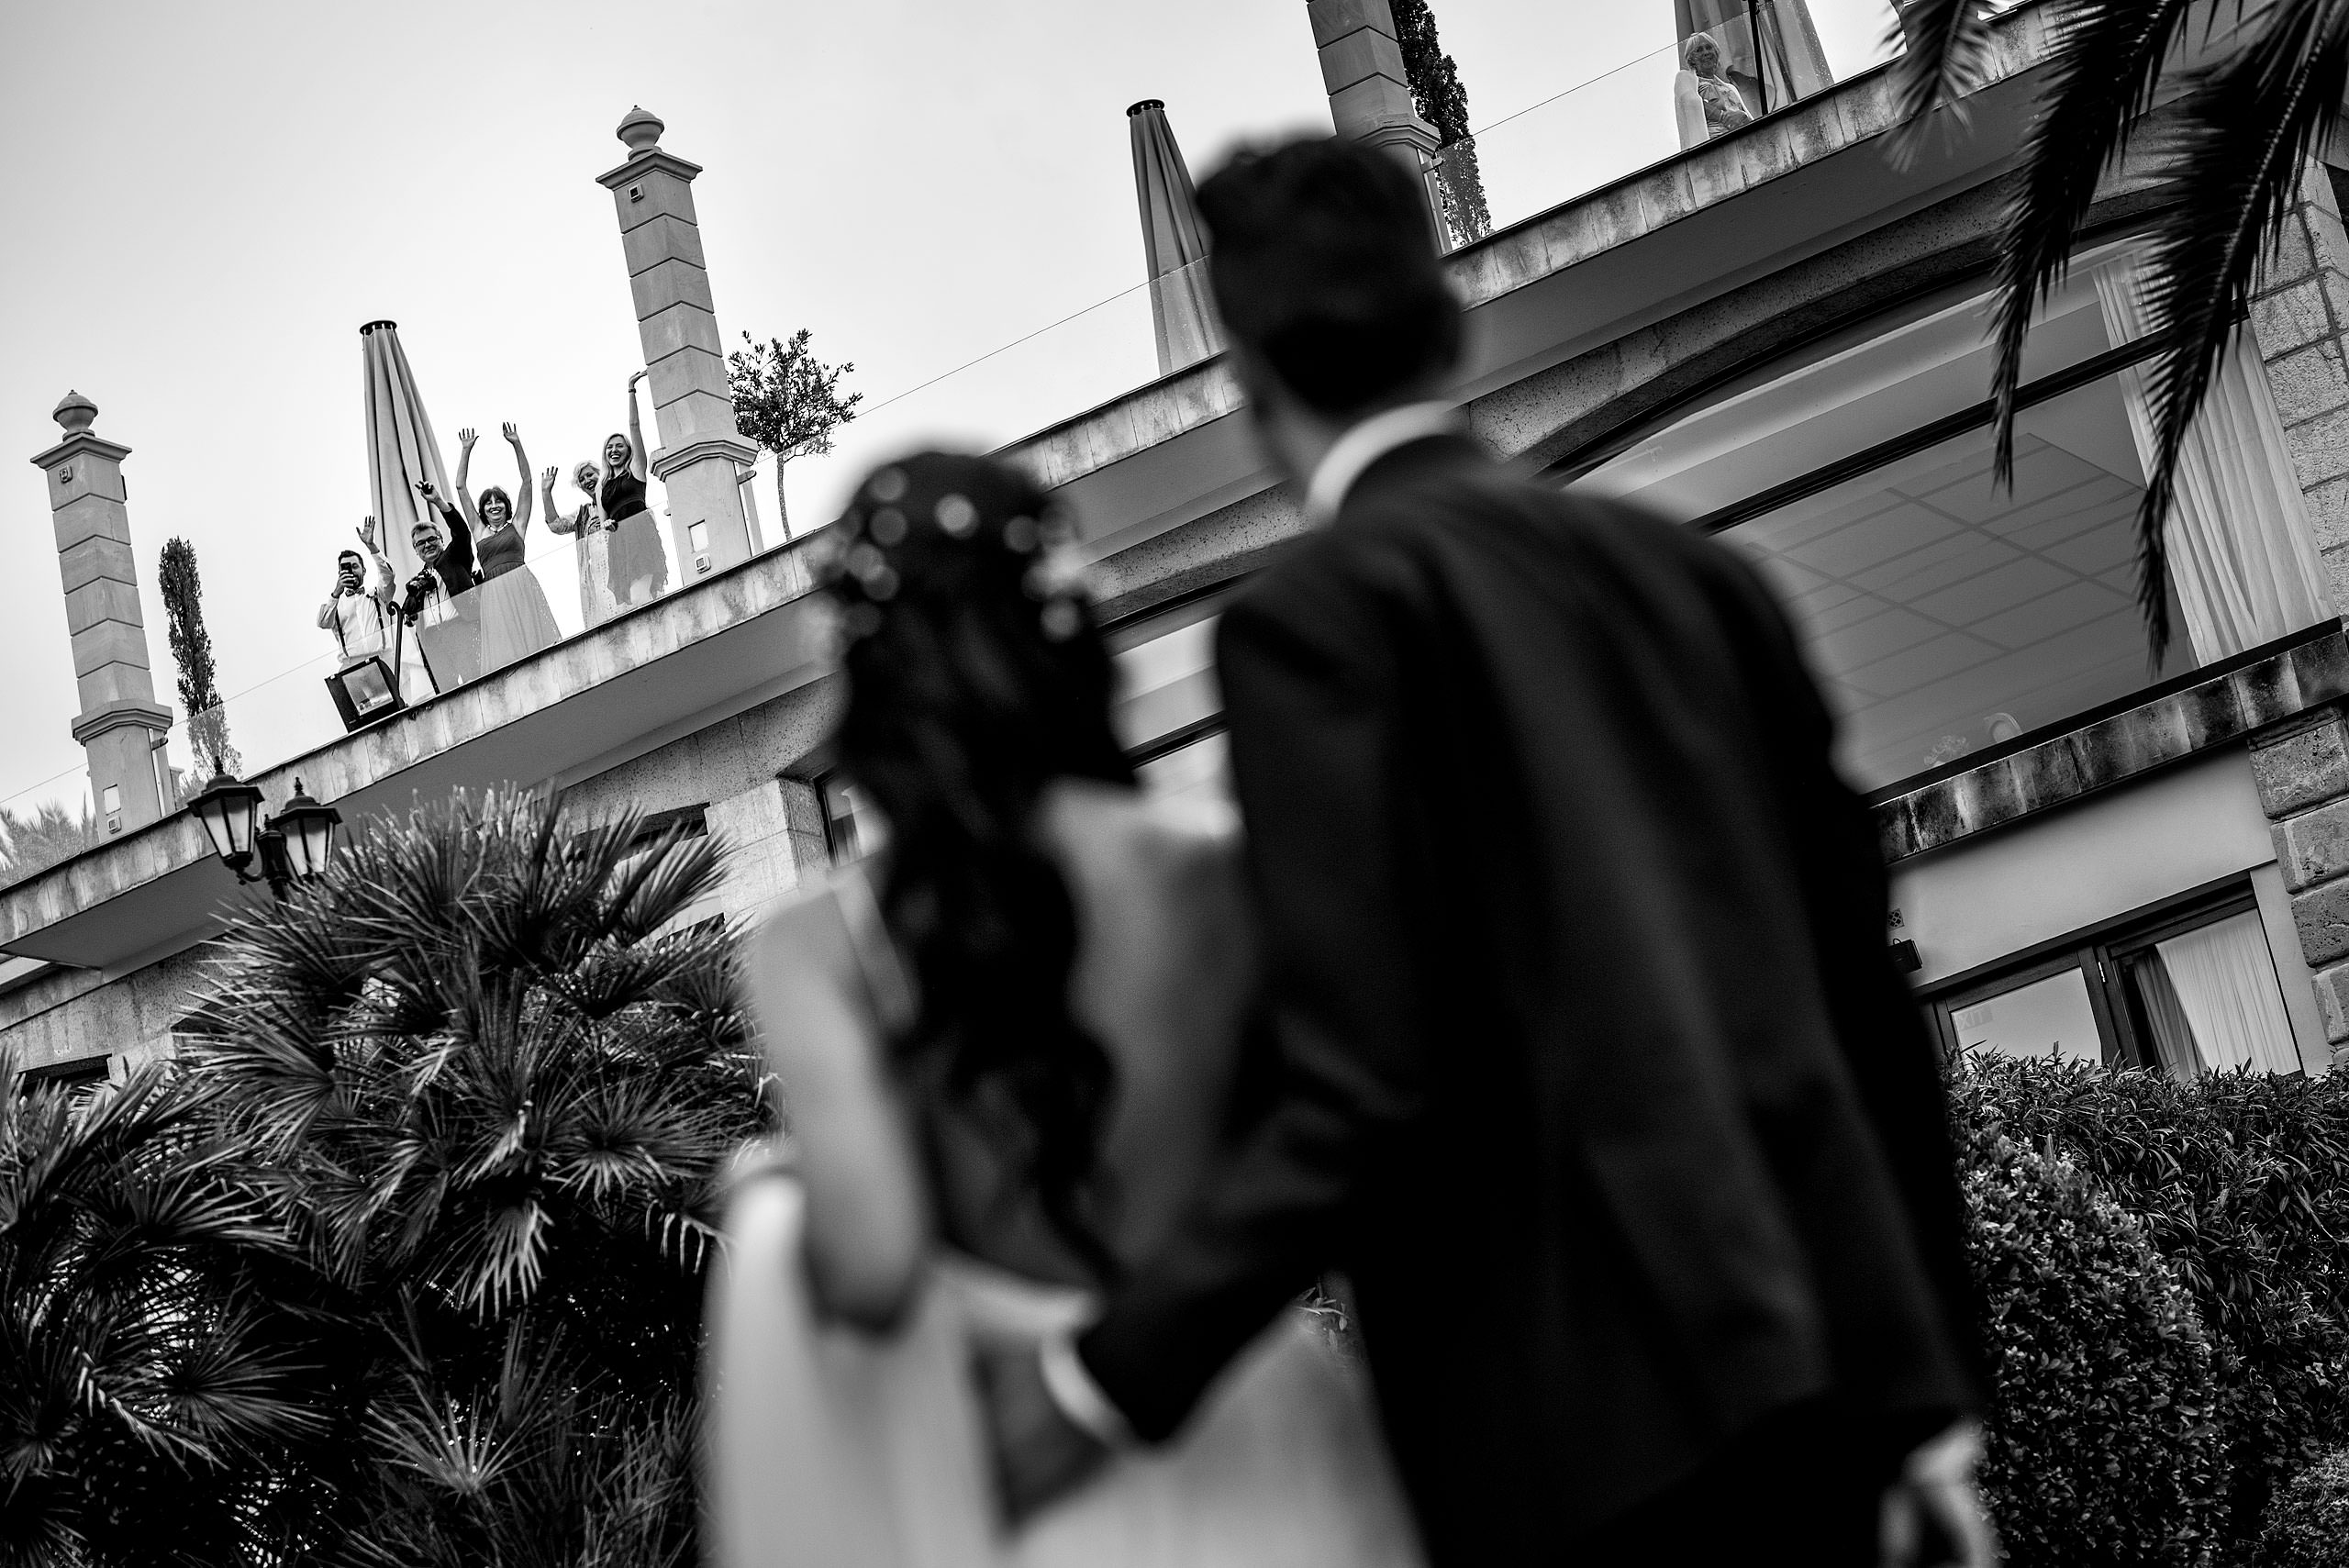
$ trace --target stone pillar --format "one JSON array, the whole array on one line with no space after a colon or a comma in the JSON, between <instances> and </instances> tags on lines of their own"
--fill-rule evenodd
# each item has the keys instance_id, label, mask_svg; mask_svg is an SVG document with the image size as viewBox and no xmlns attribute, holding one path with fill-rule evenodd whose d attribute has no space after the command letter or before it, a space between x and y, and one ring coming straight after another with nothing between
<instances>
[{"instance_id":1,"label":"stone pillar","mask_svg":"<svg viewBox=\"0 0 2349 1568\"><path fill-rule=\"evenodd\" d=\"M1431 221L1438 237L1443 233L1441 197L1435 183L1440 136L1416 111L1395 31L1389 0L1308 0L1309 17L1336 134L1385 148L1404 162L1420 183L1429 202Z\"/></svg>"},{"instance_id":2,"label":"stone pillar","mask_svg":"<svg viewBox=\"0 0 2349 1568\"><path fill-rule=\"evenodd\" d=\"M617 133L630 151L626 162L597 178L614 195L661 444L648 462L665 487L674 542L685 584L749 559L753 547L737 482L738 471L753 464L758 451L737 429L722 340L718 328L690 186L701 167L664 151L657 144L664 122L639 106L622 121Z\"/></svg>"},{"instance_id":3,"label":"stone pillar","mask_svg":"<svg viewBox=\"0 0 2349 1568\"><path fill-rule=\"evenodd\" d=\"M2306 167L2298 197L2283 217L2279 244L2264 260L2250 304L2251 325L2328 578L2336 612L2349 607L2349 235L2344 234L2338 193L2342 175L2312 161Z\"/></svg>"},{"instance_id":4,"label":"stone pillar","mask_svg":"<svg viewBox=\"0 0 2349 1568\"><path fill-rule=\"evenodd\" d=\"M120 464L131 450L92 434L96 406L71 391L53 412L65 439L31 460L47 476L81 710L71 732L87 751L92 798L105 833L128 832L160 818L164 810L153 754L171 725L171 711L155 701Z\"/></svg>"},{"instance_id":5,"label":"stone pillar","mask_svg":"<svg viewBox=\"0 0 2349 1568\"><path fill-rule=\"evenodd\" d=\"M2337 1056L2349 1038L2349 731L2339 710L2328 706L2302 714L2254 739L2249 756L2260 801L2269 819L2280 871L2289 893L2298 940L2312 977L2327 1040ZM2323 1071L2327 1063L2309 1062L2310 1071Z\"/></svg>"}]
</instances>

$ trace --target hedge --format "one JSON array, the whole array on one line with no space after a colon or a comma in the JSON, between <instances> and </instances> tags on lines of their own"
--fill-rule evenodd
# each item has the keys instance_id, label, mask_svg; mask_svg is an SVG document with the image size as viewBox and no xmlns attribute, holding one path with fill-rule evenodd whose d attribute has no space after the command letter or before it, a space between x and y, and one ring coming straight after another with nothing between
<instances>
[{"instance_id":1,"label":"hedge","mask_svg":"<svg viewBox=\"0 0 2349 1568\"><path fill-rule=\"evenodd\" d=\"M2133 1220L2168 1276L2183 1287L2210 1352L2224 1458L2212 1473L2198 1442L2180 1451L2176 1469L2181 1489L2223 1484L2220 1562L2251 1562L2276 1488L2349 1435L2349 1073L2317 1079L2225 1073L2183 1085L2160 1073L1973 1056L1957 1064L1951 1083L1955 1126L1976 1221L1976 1265L1985 1272L1995 1354L2014 1293L2034 1288L2027 1264L2001 1251L2037 1241L1985 1235L1991 1203L2021 1180L1991 1173L2014 1170L2019 1148L2069 1172ZM2110 1448L2134 1440L2106 1426L2126 1418L2097 1389L2043 1388L2035 1362L2008 1359L1994 1392L1993 1446L2041 1443L2023 1425L2047 1428L2046 1441L2117 1464ZM2010 1488L1998 1497L2012 1540L2043 1534L2034 1496ZM2100 1299L2121 1334L2141 1307L2108 1292Z\"/></svg>"}]
</instances>

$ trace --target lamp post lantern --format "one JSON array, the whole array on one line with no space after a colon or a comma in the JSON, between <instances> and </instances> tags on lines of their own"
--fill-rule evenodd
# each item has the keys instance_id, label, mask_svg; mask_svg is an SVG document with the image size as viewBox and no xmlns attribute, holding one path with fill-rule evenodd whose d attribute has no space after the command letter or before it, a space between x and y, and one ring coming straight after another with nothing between
<instances>
[{"instance_id":1,"label":"lamp post lantern","mask_svg":"<svg viewBox=\"0 0 2349 1568\"><path fill-rule=\"evenodd\" d=\"M235 873L240 884L265 880L277 898L285 899L296 881L310 882L323 875L330 861L341 818L340 812L307 796L297 776L294 794L282 810L264 821L259 817L262 790L219 773L188 806L204 828L218 858ZM257 854L262 874L248 873Z\"/></svg>"},{"instance_id":2,"label":"lamp post lantern","mask_svg":"<svg viewBox=\"0 0 2349 1568\"><path fill-rule=\"evenodd\" d=\"M217 857L246 882L245 868L250 864L257 828L257 813L263 795L259 789L217 771L203 791L188 806L205 829Z\"/></svg>"},{"instance_id":3,"label":"lamp post lantern","mask_svg":"<svg viewBox=\"0 0 2349 1568\"><path fill-rule=\"evenodd\" d=\"M340 812L308 797L297 777L295 795L272 820L271 830L280 835L286 862L293 874L305 882L323 876L330 860L340 818Z\"/></svg>"}]
</instances>

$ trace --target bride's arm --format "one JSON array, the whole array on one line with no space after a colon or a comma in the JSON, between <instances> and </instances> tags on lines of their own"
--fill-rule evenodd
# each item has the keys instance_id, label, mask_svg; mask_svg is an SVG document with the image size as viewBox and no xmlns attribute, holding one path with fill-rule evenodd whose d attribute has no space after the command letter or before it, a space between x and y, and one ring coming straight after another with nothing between
<instances>
[{"instance_id":1,"label":"bride's arm","mask_svg":"<svg viewBox=\"0 0 2349 1568\"><path fill-rule=\"evenodd\" d=\"M929 1207L907 1110L883 1066L883 1053L845 928L833 898L820 895L788 904L770 917L754 940L749 957L749 991L765 1051L785 1089L786 1118L807 1195L806 1262L817 1300L825 1311L877 1330L896 1324L912 1302L931 1234Z\"/></svg>"}]
</instances>

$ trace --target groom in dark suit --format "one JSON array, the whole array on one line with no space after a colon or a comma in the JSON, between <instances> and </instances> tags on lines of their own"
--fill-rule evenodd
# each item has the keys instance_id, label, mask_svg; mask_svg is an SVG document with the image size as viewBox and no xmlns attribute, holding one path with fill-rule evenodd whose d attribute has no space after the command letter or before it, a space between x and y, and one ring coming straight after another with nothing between
<instances>
[{"instance_id":1,"label":"groom in dark suit","mask_svg":"<svg viewBox=\"0 0 2349 1568\"><path fill-rule=\"evenodd\" d=\"M1972 1317L1933 1048L1884 943L1887 892L1868 815L1831 765L1831 725L1776 603L1740 556L1684 528L1524 483L1491 460L1439 395L1456 366L1463 318L1433 253L1421 196L1398 165L1360 145L1311 139L1240 160L1200 188L1214 290L1263 441L1301 492L1310 534L1225 612L1218 651L1234 767L1268 947L1272 1100L1168 1246L1117 1286L1089 1329L990 1371L998 1456L1014 1508L1039 1507L1117 1443L1166 1439L1233 1354L1322 1269L1351 1276L1386 1433L1435 1564L1943 1562L1987 1551L1971 1494Z\"/></svg>"}]
</instances>

